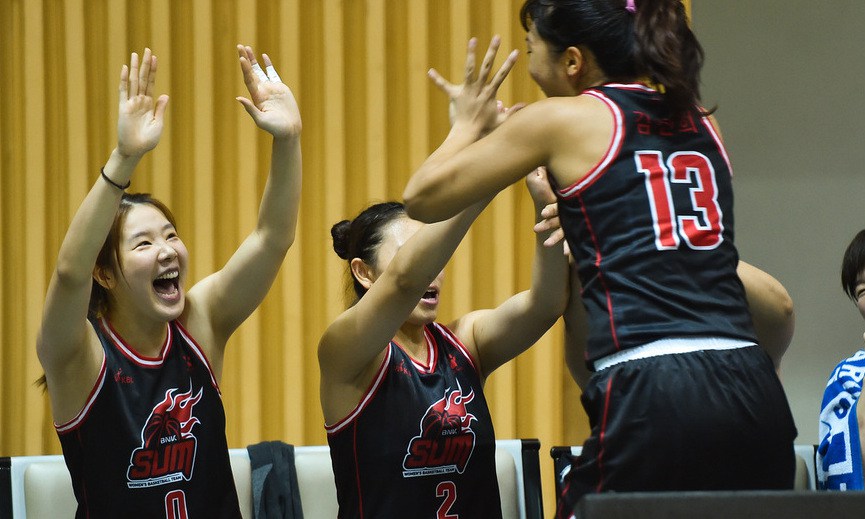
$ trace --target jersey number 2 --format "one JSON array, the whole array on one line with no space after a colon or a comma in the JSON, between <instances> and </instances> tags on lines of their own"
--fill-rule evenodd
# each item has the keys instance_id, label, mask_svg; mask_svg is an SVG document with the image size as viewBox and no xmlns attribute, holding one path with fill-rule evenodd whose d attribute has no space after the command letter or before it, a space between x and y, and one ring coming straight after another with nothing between
<instances>
[{"instance_id":1,"label":"jersey number 2","mask_svg":"<svg viewBox=\"0 0 865 519\"><path fill-rule=\"evenodd\" d=\"M665 161L659 151L640 151L635 153L635 160L638 171L644 175L654 223L655 243L658 250L671 250L678 249L681 237L689 248L697 250L715 249L722 241L722 213L717 201L717 187L714 168L710 160L706 156L696 152L675 152ZM691 184L690 197L691 207L684 209L697 215L678 215L673 201L671 184Z\"/></svg>"},{"instance_id":2,"label":"jersey number 2","mask_svg":"<svg viewBox=\"0 0 865 519\"><path fill-rule=\"evenodd\" d=\"M456 486L452 481L441 481L436 488L436 496L444 499L437 512L436 519L459 519L459 514L451 514L450 510L457 497Z\"/></svg>"}]
</instances>

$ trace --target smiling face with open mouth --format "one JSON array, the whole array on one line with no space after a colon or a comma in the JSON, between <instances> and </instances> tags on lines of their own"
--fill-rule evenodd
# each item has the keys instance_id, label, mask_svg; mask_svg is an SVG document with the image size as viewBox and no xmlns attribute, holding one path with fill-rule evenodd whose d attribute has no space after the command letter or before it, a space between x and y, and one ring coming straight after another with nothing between
<instances>
[{"instance_id":1,"label":"smiling face with open mouth","mask_svg":"<svg viewBox=\"0 0 865 519\"><path fill-rule=\"evenodd\" d=\"M188 252L174 227L164 214L151 204L140 204L130 210L123 225L119 249L120 275L112 292L115 301L124 306L128 305L147 316L160 321L168 321L178 318L183 311L185 300L184 285L188 262Z\"/></svg>"}]
</instances>

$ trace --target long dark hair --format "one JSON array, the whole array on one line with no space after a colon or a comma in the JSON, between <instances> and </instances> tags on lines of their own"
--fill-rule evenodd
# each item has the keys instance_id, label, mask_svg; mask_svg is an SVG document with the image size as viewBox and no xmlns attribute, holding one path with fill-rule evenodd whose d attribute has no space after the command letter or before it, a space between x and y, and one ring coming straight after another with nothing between
<instances>
[{"instance_id":1,"label":"long dark hair","mask_svg":"<svg viewBox=\"0 0 865 519\"><path fill-rule=\"evenodd\" d=\"M662 86L666 103L675 114L682 114L700 102L700 73L704 59L704 51L689 26L682 0L635 0L636 10L632 13L625 8L626 0L526 0L520 11L521 24L528 31L533 24L542 38L556 51L562 52L569 47L582 45L591 50L608 79L615 81L629 81L643 76Z\"/></svg>"},{"instance_id":2,"label":"long dark hair","mask_svg":"<svg viewBox=\"0 0 865 519\"><path fill-rule=\"evenodd\" d=\"M384 202L375 204L367 208L351 221L343 220L332 226L331 233L333 240L333 247L338 256L350 263L352 259L359 258L369 265L374 265L375 255L382 240L384 228L397 218L405 216L405 209L403 204L398 202ZM349 268L352 278L353 286L357 299L361 298L367 290L357 279Z\"/></svg>"}]
</instances>

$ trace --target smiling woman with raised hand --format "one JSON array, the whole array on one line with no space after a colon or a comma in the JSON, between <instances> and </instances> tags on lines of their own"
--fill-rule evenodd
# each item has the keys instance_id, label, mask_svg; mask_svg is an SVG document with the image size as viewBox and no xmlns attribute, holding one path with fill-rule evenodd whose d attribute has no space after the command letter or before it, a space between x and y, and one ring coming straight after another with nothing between
<instances>
[{"instance_id":1,"label":"smiling woman with raised hand","mask_svg":"<svg viewBox=\"0 0 865 519\"><path fill-rule=\"evenodd\" d=\"M238 46L240 64L251 99L238 98L258 126L273 136L271 169L260 205L257 226L221 269L187 289L188 253L169 208L148 194L127 194L136 165L160 140L168 96L153 97L157 60L146 48L140 64L136 53L121 71L117 145L73 219L60 249L47 294L37 348L57 430L78 503L77 517L241 517L225 438L225 416L219 388L226 342L239 325L258 307L268 291L295 236L301 182L300 113L290 89L281 82L268 57L264 54L265 74L250 47Z\"/></svg>"}]
</instances>

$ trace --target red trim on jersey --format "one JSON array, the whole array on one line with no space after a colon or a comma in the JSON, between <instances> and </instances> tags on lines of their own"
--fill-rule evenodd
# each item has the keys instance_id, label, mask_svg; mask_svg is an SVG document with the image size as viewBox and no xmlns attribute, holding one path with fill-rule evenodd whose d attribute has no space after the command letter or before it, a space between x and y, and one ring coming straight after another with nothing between
<instances>
[{"instance_id":1,"label":"red trim on jersey","mask_svg":"<svg viewBox=\"0 0 865 519\"><path fill-rule=\"evenodd\" d=\"M466 347L462 343L453 333L450 329L445 326L438 323L432 323L438 330L442 332L443 336L451 342L467 359L479 377L483 378L478 367L479 365L472 356Z\"/></svg>"},{"instance_id":2,"label":"red trim on jersey","mask_svg":"<svg viewBox=\"0 0 865 519\"><path fill-rule=\"evenodd\" d=\"M434 339L425 325L424 330L424 337L427 347L427 364L424 364L413 357L400 343L395 340L391 341L407 355L417 371L418 371L422 374L429 374L434 372L437 364L438 357Z\"/></svg>"},{"instance_id":3,"label":"red trim on jersey","mask_svg":"<svg viewBox=\"0 0 865 519\"><path fill-rule=\"evenodd\" d=\"M570 485L570 480L568 480L559 495L557 499L557 508L555 517L558 519L562 519L566 516L563 515L564 511L564 507L567 501L562 497L567 495Z\"/></svg>"},{"instance_id":4,"label":"red trim on jersey","mask_svg":"<svg viewBox=\"0 0 865 519\"><path fill-rule=\"evenodd\" d=\"M201 347L183 326L179 321L174 321L178 328L179 333L186 341L190 345L192 349L202 362L203 362L207 369L213 386L221 398L221 391L213 371L212 367L209 362Z\"/></svg>"},{"instance_id":5,"label":"red trim on jersey","mask_svg":"<svg viewBox=\"0 0 865 519\"><path fill-rule=\"evenodd\" d=\"M583 178L576 182L559 190L560 197L567 199L572 197L588 188L604 174L611 163L621 151L622 145L625 139L625 135L623 126L624 116L619 106L605 95L598 91L590 90L582 94L596 98L605 103L609 109L614 119L614 127L609 146L605 154L599 161Z\"/></svg>"},{"instance_id":6,"label":"red trim on jersey","mask_svg":"<svg viewBox=\"0 0 865 519\"><path fill-rule=\"evenodd\" d=\"M392 355L392 350L389 342L387 349L386 354L373 381L355 408L345 417L332 425L325 424L326 433L330 435L338 433L357 418L374 396L380 386L383 379L387 372L387 367L389 366Z\"/></svg>"},{"instance_id":7,"label":"red trim on jersey","mask_svg":"<svg viewBox=\"0 0 865 519\"><path fill-rule=\"evenodd\" d=\"M394 342L399 348L403 350L410 359L417 370L423 374L428 374L434 372L437 364L438 358L437 354L438 350L434 345L435 343L434 339L425 325L423 330L428 352L427 360L427 364L423 364L417 360L402 347L398 342L394 341Z\"/></svg>"},{"instance_id":8,"label":"red trim on jersey","mask_svg":"<svg viewBox=\"0 0 865 519\"><path fill-rule=\"evenodd\" d=\"M152 358L141 355L128 345L104 317L99 321L105 334L124 356L129 360L140 367L149 368L153 368L160 367L164 362L169 352L172 338L171 327L166 324L168 330L165 341L157 357Z\"/></svg>"},{"instance_id":9,"label":"red trim on jersey","mask_svg":"<svg viewBox=\"0 0 865 519\"><path fill-rule=\"evenodd\" d=\"M589 233L596 253L595 265L598 271L597 275L599 281L603 287L605 293L607 305L607 310L609 318L611 335L616 351L620 351L621 347L617 337L616 328L613 310L613 304L610 290L606 283L601 267L602 257L597 237L593 230L589 216L587 213L585 204L580 193L577 193L577 198Z\"/></svg>"},{"instance_id":10,"label":"red trim on jersey","mask_svg":"<svg viewBox=\"0 0 865 519\"><path fill-rule=\"evenodd\" d=\"M596 492L601 492L603 484L603 456L605 448L604 443L610 404L611 390L612 383L615 375L611 375L607 382L603 415L599 437L599 450L597 458L599 475L598 484L596 488Z\"/></svg>"},{"instance_id":11,"label":"red trim on jersey","mask_svg":"<svg viewBox=\"0 0 865 519\"><path fill-rule=\"evenodd\" d=\"M106 377L107 365L107 359L103 354L103 358L99 374L95 383L82 408L73 418L62 424L58 424L54 421L54 426L58 434L64 434L76 429L83 423L103 386Z\"/></svg>"},{"instance_id":12,"label":"red trim on jersey","mask_svg":"<svg viewBox=\"0 0 865 519\"><path fill-rule=\"evenodd\" d=\"M726 149L720 136L711 122L708 116L701 117L701 121L714 140L718 148L718 150L724 159L731 177L733 177L733 170Z\"/></svg>"}]
</instances>

